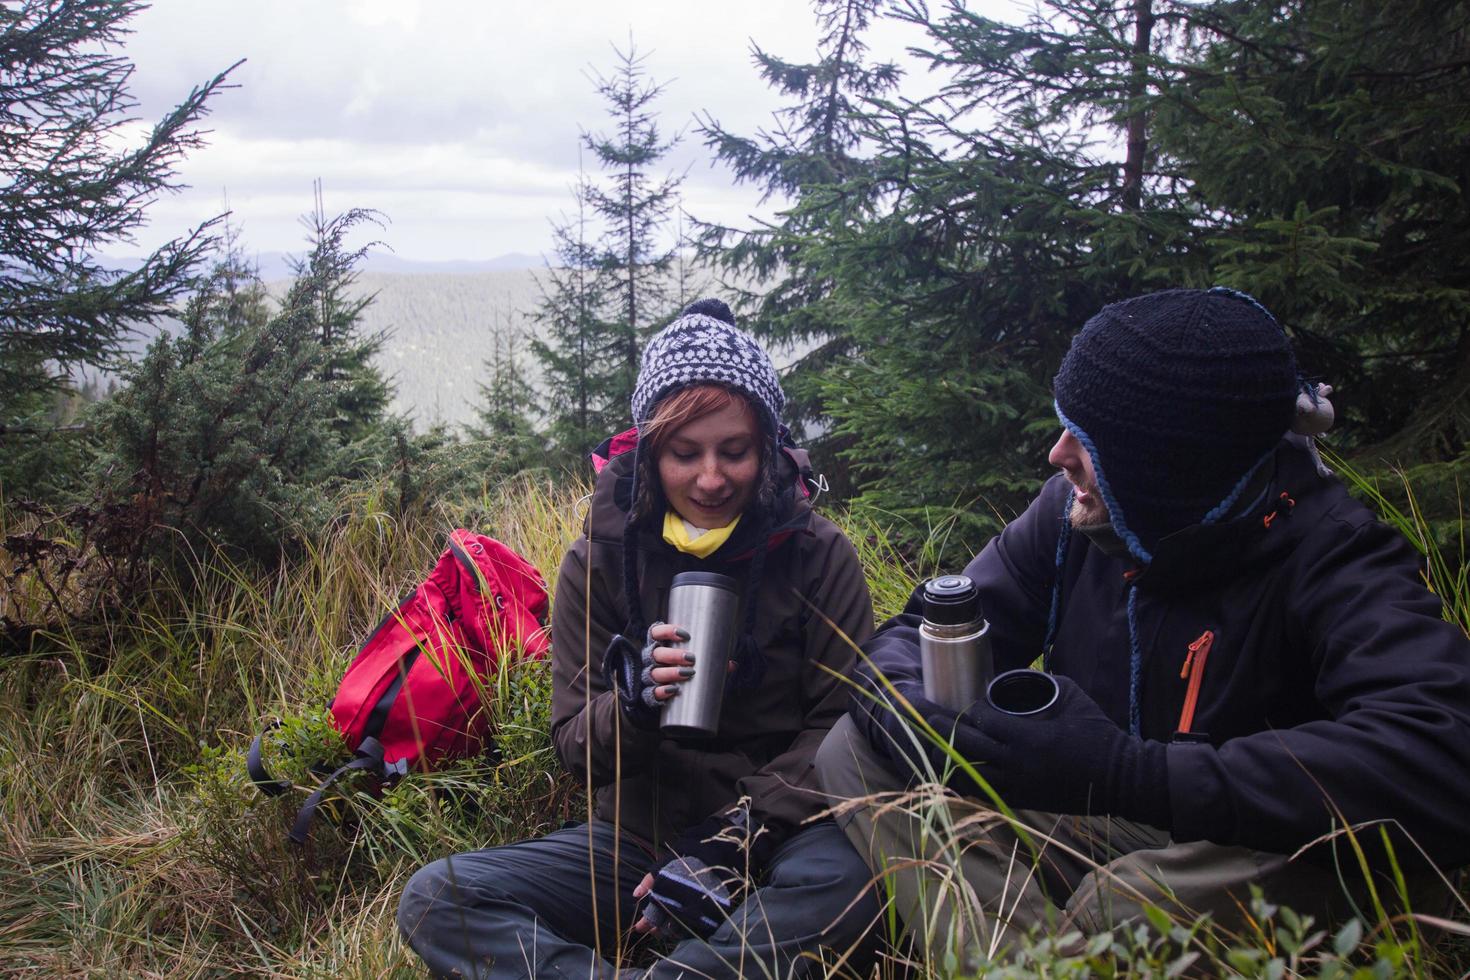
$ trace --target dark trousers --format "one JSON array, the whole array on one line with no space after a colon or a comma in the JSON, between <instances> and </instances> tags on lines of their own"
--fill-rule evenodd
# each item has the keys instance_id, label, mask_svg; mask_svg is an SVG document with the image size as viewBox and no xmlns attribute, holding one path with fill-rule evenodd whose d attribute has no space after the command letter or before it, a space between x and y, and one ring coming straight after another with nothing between
<instances>
[{"instance_id":1,"label":"dark trousers","mask_svg":"<svg viewBox=\"0 0 1470 980\"><path fill-rule=\"evenodd\" d=\"M399 930L436 976L609 978L645 974L613 967L635 942L630 930L638 914L632 889L661 862L610 823L595 821L541 838L441 859L419 870L407 884L398 909ZM741 906L708 939L686 938L646 971L647 977L758 977L818 976L862 967L868 932L878 915L866 865L834 823L826 821L801 829L778 848L769 866L766 883L748 894Z\"/></svg>"}]
</instances>

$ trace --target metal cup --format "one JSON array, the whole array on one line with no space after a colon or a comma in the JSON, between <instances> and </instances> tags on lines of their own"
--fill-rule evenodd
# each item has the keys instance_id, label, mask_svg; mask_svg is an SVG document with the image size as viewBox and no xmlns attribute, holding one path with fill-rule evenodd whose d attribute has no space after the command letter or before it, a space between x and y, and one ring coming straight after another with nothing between
<instances>
[{"instance_id":1,"label":"metal cup","mask_svg":"<svg viewBox=\"0 0 1470 980\"><path fill-rule=\"evenodd\" d=\"M690 637L689 641L666 644L675 649L688 649L696 653L695 675L678 685L676 695L664 702L660 725L662 732L674 736L693 737L714 736L718 730L728 661L734 639L739 602L738 586L734 579L720 574L704 572L685 572L675 575L670 589L666 621L687 631Z\"/></svg>"},{"instance_id":2,"label":"metal cup","mask_svg":"<svg viewBox=\"0 0 1470 980\"><path fill-rule=\"evenodd\" d=\"M986 696L991 706L1000 711L1012 715L1029 715L1041 712L1052 706L1058 698L1060 691L1058 683L1050 674L1035 669L1023 668L1007 671L995 677L987 687Z\"/></svg>"}]
</instances>

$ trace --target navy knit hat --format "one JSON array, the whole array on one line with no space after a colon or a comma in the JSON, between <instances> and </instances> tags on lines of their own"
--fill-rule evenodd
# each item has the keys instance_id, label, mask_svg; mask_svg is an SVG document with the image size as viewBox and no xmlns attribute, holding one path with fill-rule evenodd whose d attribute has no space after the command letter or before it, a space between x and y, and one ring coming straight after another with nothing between
<instances>
[{"instance_id":1,"label":"navy knit hat","mask_svg":"<svg viewBox=\"0 0 1470 980\"><path fill-rule=\"evenodd\" d=\"M642 431L658 402L678 389L702 383L723 384L747 394L758 410L764 430L775 433L785 401L776 371L766 351L749 335L735 326L735 318L727 305L718 299L703 299L693 303L646 345L631 403L634 424Z\"/></svg>"},{"instance_id":2,"label":"navy knit hat","mask_svg":"<svg viewBox=\"0 0 1470 980\"><path fill-rule=\"evenodd\" d=\"M1300 383L1290 342L1274 317L1252 296L1220 286L1209 290L1168 290L1104 306L1077 334L1053 382L1059 419L1087 449L1115 528L1138 560L1148 562L1158 539L1190 525L1213 522L1229 510L1253 473L1292 426Z\"/></svg>"}]
</instances>

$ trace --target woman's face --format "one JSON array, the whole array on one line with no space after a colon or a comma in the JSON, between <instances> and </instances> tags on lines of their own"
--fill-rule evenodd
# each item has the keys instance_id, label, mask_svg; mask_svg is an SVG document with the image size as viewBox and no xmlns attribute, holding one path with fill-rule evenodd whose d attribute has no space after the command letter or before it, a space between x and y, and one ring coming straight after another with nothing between
<instances>
[{"instance_id":1,"label":"woman's face","mask_svg":"<svg viewBox=\"0 0 1470 980\"><path fill-rule=\"evenodd\" d=\"M760 437L755 412L744 398L735 398L722 408L686 423L674 432L657 459L658 474L665 495L673 509L684 519L695 526L710 529L726 526L741 514L754 495L761 465Z\"/></svg>"}]
</instances>

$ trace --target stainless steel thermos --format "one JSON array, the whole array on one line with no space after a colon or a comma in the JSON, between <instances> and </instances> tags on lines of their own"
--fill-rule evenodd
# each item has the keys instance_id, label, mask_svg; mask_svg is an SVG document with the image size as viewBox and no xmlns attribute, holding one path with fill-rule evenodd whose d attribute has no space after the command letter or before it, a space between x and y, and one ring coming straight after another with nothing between
<instances>
[{"instance_id":1,"label":"stainless steel thermos","mask_svg":"<svg viewBox=\"0 0 1470 980\"><path fill-rule=\"evenodd\" d=\"M961 713L983 698L994 671L987 624L980 608L978 591L972 580L962 575L949 575L932 579L924 584L922 595L923 617L919 628L921 660L925 695L928 699Z\"/></svg>"},{"instance_id":2,"label":"stainless steel thermos","mask_svg":"<svg viewBox=\"0 0 1470 980\"><path fill-rule=\"evenodd\" d=\"M696 654L695 675L678 685L678 693L663 704L661 728L666 734L688 736L712 736L718 731L725 679L737 622L739 595L737 583L731 577L709 572L682 572L672 579L665 621L688 631L689 641L667 644L674 649L689 649Z\"/></svg>"}]
</instances>

